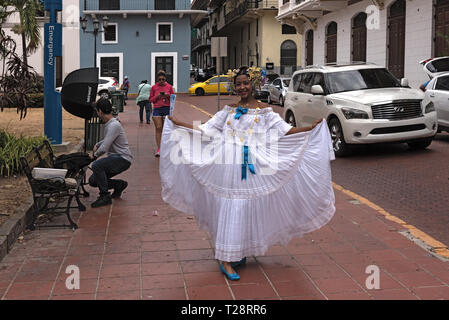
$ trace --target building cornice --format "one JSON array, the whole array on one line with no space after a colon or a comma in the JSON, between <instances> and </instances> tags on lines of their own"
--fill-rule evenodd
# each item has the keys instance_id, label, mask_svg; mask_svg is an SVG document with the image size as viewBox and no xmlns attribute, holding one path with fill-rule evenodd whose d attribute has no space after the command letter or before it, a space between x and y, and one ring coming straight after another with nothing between
<instances>
[{"instance_id":1,"label":"building cornice","mask_svg":"<svg viewBox=\"0 0 449 320\"><path fill-rule=\"evenodd\" d=\"M180 19L185 15L206 15L209 13L204 10L83 10L83 14L87 15L91 15L93 18L97 15L122 15L125 19L129 15L146 15L149 19L153 15L178 15Z\"/></svg>"}]
</instances>

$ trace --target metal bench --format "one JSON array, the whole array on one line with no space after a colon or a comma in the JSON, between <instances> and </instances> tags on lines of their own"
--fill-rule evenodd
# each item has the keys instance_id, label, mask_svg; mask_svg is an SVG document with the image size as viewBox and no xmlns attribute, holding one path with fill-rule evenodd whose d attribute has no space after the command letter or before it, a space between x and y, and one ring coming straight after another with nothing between
<instances>
[{"instance_id":1,"label":"metal bench","mask_svg":"<svg viewBox=\"0 0 449 320\"><path fill-rule=\"evenodd\" d=\"M78 208L79 211L85 211L86 207L81 202L79 198L80 195L88 196L84 189L83 184L85 177L87 166L75 171L68 171L66 178L73 178L77 184L68 184L65 179L34 179L32 175L32 171L34 167L45 168L54 168L54 161L55 159L53 151L49 142L45 141L41 146L33 148L26 156L20 158L20 162L30 184L32 190L34 203L33 206L33 217L29 227L32 231L36 228L49 227L68 227L74 230L78 228L77 224L71 219L70 212L70 208ZM37 225L36 222L39 214L59 214L65 212L70 225ZM77 201L77 206L73 207L71 205L73 198ZM81 188L85 193L80 193Z\"/></svg>"}]
</instances>

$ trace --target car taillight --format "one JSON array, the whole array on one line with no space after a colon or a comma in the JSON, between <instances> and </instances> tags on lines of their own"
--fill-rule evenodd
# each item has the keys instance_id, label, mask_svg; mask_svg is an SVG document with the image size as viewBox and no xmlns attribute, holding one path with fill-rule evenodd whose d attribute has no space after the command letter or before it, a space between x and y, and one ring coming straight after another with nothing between
<instances>
[{"instance_id":1,"label":"car taillight","mask_svg":"<svg viewBox=\"0 0 449 320\"><path fill-rule=\"evenodd\" d=\"M431 61L435 58L429 58L431 59L424 60L420 62L423 66L424 65L430 61Z\"/></svg>"},{"instance_id":2,"label":"car taillight","mask_svg":"<svg viewBox=\"0 0 449 320\"><path fill-rule=\"evenodd\" d=\"M113 86L117 86L117 81L113 81L115 82L111 85Z\"/></svg>"}]
</instances>

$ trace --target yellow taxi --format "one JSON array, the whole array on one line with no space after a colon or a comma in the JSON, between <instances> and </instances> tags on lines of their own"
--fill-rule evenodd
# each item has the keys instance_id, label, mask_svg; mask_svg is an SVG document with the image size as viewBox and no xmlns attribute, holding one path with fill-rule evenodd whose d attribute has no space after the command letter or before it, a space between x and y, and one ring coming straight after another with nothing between
<instances>
[{"instance_id":1,"label":"yellow taxi","mask_svg":"<svg viewBox=\"0 0 449 320\"><path fill-rule=\"evenodd\" d=\"M229 76L225 75L221 75L219 76L214 76L207 80L203 82L192 84L188 90L189 94L194 94L198 96L201 96L205 94L218 94L218 82L220 79L220 93L230 93L230 82L231 80Z\"/></svg>"}]
</instances>

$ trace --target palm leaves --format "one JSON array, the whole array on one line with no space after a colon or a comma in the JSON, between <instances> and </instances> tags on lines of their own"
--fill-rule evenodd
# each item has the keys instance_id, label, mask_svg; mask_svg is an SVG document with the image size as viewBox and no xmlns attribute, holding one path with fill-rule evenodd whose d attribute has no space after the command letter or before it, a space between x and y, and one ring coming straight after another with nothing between
<instances>
[{"instance_id":1,"label":"palm leaves","mask_svg":"<svg viewBox=\"0 0 449 320\"><path fill-rule=\"evenodd\" d=\"M28 65L27 57L38 49L40 45L41 41L41 36L38 22L36 18L37 15L42 6L41 2L38 0L4 0L9 6L13 7L13 12L19 13L20 20L20 24L13 25L12 31L17 34L21 35L22 39L23 61L25 65Z\"/></svg>"}]
</instances>

